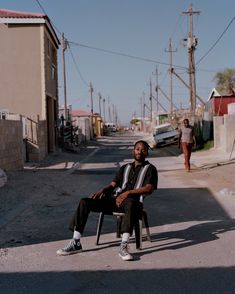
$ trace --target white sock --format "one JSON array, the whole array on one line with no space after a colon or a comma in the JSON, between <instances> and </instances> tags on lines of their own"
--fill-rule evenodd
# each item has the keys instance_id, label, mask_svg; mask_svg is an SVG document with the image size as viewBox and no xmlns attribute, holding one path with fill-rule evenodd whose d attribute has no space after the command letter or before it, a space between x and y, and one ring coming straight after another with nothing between
<instances>
[{"instance_id":1,"label":"white sock","mask_svg":"<svg viewBox=\"0 0 235 294\"><path fill-rule=\"evenodd\" d=\"M78 240L80 240L81 236L81 233L77 231L74 231L73 235L73 239Z\"/></svg>"},{"instance_id":2,"label":"white sock","mask_svg":"<svg viewBox=\"0 0 235 294\"><path fill-rule=\"evenodd\" d=\"M123 233L122 236L122 242L128 242L130 237L130 233Z\"/></svg>"}]
</instances>

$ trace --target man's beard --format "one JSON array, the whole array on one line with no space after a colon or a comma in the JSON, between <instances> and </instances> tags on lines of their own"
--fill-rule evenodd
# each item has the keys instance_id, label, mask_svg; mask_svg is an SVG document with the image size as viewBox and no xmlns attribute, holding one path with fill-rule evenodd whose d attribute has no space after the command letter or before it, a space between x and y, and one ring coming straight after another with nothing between
<instances>
[{"instance_id":1,"label":"man's beard","mask_svg":"<svg viewBox=\"0 0 235 294\"><path fill-rule=\"evenodd\" d=\"M136 161L141 162L143 162L145 159L146 158L142 155L135 155L134 157Z\"/></svg>"}]
</instances>

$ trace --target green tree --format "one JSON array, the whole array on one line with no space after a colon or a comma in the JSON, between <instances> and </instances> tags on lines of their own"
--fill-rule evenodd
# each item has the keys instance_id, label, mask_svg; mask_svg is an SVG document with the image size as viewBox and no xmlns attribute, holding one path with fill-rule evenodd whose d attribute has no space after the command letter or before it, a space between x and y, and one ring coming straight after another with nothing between
<instances>
[{"instance_id":1,"label":"green tree","mask_svg":"<svg viewBox=\"0 0 235 294\"><path fill-rule=\"evenodd\" d=\"M216 74L214 78L214 79L216 82L216 88L220 91L224 93L231 94L235 94L235 69L233 68L227 68L223 70L225 71L217 72Z\"/></svg>"},{"instance_id":2,"label":"green tree","mask_svg":"<svg viewBox=\"0 0 235 294\"><path fill-rule=\"evenodd\" d=\"M139 119L135 118L133 118L130 123L130 124L135 125L136 125L141 121Z\"/></svg>"}]
</instances>

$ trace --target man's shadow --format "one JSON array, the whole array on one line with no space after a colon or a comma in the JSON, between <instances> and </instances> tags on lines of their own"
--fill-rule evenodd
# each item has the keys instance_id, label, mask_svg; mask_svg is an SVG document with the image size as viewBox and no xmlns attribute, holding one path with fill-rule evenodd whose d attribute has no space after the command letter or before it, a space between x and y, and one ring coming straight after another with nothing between
<instances>
[{"instance_id":1,"label":"man's shadow","mask_svg":"<svg viewBox=\"0 0 235 294\"><path fill-rule=\"evenodd\" d=\"M140 256L148 254L159 251L168 250L175 250L199 244L216 240L220 239L220 235L226 232L235 230L235 220L234 219L230 220L212 221L192 226L186 229L174 231L169 231L155 234L151 234L151 238L153 246L150 247L148 246L145 251L143 245L143 250L136 253L136 256Z\"/></svg>"}]
</instances>

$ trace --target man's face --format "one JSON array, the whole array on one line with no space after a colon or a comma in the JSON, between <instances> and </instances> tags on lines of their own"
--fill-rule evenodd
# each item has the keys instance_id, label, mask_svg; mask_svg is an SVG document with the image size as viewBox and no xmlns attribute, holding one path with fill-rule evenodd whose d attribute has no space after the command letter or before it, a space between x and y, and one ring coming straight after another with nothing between
<instances>
[{"instance_id":1,"label":"man's face","mask_svg":"<svg viewBox=\"0 0 235 294\"><path fill-rule=\"evenodd\" d=\"M146 158L148 154L148 150L147 146L144 145L146 144L144 144L140 142L139 144L138 142L133 151L134 159L139 162L141 162L145 161L145 157Z\"/></svg>"},{"instance_id":2,"label":"man's face","mask_svg":"<svg viewBox=\"0 0 235 294\"><path fill-rule=\"evenodd\" d=\"M186 118L183 122L184 122L184 126L187 127L189 126L189 122Z\"/></svg>"}]
</instances>

